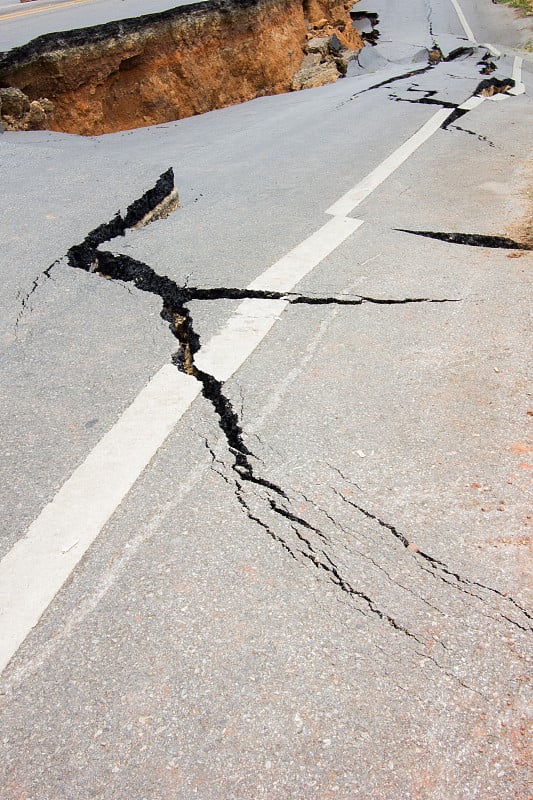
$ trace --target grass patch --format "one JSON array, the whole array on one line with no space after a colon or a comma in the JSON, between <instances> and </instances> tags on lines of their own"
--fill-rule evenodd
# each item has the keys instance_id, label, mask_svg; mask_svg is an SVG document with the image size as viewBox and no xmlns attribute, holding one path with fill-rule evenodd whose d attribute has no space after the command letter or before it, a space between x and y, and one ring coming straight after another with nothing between
<instances>
[{"instance_id":1,"label":"grass patch","mask_svg":"<svg viewBox=\"0 0 533 800\"><path fill-rule=\"evenodd\" d=\"M533 14L533 0L497 0L497 2L503 3L517 9L523 13L521 14L528 16Z\"/></svg>"}]
</instances>

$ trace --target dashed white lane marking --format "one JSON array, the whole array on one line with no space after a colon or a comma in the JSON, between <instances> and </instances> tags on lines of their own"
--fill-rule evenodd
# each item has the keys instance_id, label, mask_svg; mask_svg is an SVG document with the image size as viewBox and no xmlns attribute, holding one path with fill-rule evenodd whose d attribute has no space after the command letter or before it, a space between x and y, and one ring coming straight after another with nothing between
<instances>
[{"instance_id":1,"label":"dashed white lane marking","mask_svg":"<svg viewBox=\"0 0 533 800\"><path fill-rule=\"evenodd\" d=\"M515 82L515 86L509 90L509 94L517 96L525 93L525 86L522 81L522 66L523 60L521 57L515 56L513 64L512 78Z\"/></svg>"},{"instance_id":2,"label":"dashed white lane marking","mask_svg":"<svg viewBox=\"0 0 533 800\"><path fill-rule=\"evenodd\" d=\"M476 42L474 35L459 4L458 0L451 0L456 12L467 38L472 42Z\"/></svg>"},{"instance_id":3,"label":"dashed white lane marking","mask_svg":"<svg viewBox=\"0 0 533 800\"><path fill-rule=\"evenodd\" d=\"M165 365L153 378L31 525L26 533L0 562L0 672L3 670L144 469L201 390L198 380L179 372L173 365ZM363 224L361 220L348 218L347 213L360 203L431 136L451 113L449 109L442 109L366 178L330 207L327 212L334 217L253 281L248 288L288 292L328 255ZM282 300L246 300L241 303L222 331L197 353L195 360L199 368L222 380L227 380L244 362L266 335L289 302Z\"/></svg>"},{"instance_id":4,"label":"dashed white lane marking","mask_svg":"<svg viewBox=\"0 0 533 800\"><path fill-rule=\"evenodd\" d=\"M445 108L438 111L411 137L395 151L367 176L327 209L326 213L337 216L346 216L363 201L399 167L426 141L436 132L451 113L449 108Z\"/></svg>"}]
</instances>

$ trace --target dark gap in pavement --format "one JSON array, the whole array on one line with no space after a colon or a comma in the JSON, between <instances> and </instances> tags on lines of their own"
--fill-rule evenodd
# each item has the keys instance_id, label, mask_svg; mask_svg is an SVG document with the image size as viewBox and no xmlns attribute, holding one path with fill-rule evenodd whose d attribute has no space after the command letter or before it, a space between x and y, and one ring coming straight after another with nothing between
<instances>
[{"instance_id":1,"label":"dark gap in pavement","mask_svg":"<svg viewBox=\"0 0 533 800\"><path fill-rule=\"evenodd\" d=\"M414 104L436 105L442 108L457 109L457 104L452 102L438 99L432 96L436 92L431 92L426 96L416 99L407 98L401 97L393 93L389 94L389 98L394 100L397 102L404 102Z\"/></svg>"},{"instance_id":2,"label":"dark gap in pavement","mask_svg":"<svg viewBox=\"0 0 533 800\"><path fill-rule=\"evenodd\" d=\"M349 12L352 22L357 23L357 28L364 42L372 46L376 45L380 36L380 32L378 28L379 22L379 13L362 11L352 11Z\"/></svg>"},{"instance_id":3,"label":"dark gap in pavement","mask_svg":"<svg viewBox=\"0 0 533 800\"><path fill-rule=\"evenodd\" d=\"M499 236L479 234L472 234L452 232L441 232L401 229L397 228L393 230L419 236L426 237L451 243L477 247L481 247L499 249L522 250L533 250L533 245L518 242L509 238Z\"/></svg>"},{"instance_id":4,"label":"dark gap in pavement","mask_svg":"<svg viewBox=\"0 0 533 800\"><path fill-rule=\"evenodd\" d=\"M500 93L506 93L515 86L515 81L510 78L488 78L480 82L476 88L473 96L481 96L490 97Z\"/></svg>"},{"instance_id":5,"label":"dark gap in pavement","mask_svg":"<svg viewBox=\"0 0 533 800\"><path fill-rule=\"evenodd\" d=\"M452 131L454 130L466 133L475 137L481 142L487 143L490 147L496 147L495 143L487 137L472 130L468 129L462 127L457 125L447 126L446 130Z\"/></svg>"},{"instance_id":6,"label":"dark gap in pavement","mask_svg":"<svg viewBox=\"0 0 533 800\"><path fill-rule=\"evenodd\" d=\"M450 52L443 60L446 62L451 62L458 59L463 57L466 58L472 56L475 48L471 47L463 46L459 46Z\"/></svg>"},{"instance_id":7,"label":"dark gap in pavement","mask_svg":"<svg viewBox=\"0 0 533 800\"><path fill-rule=\"evenodd\" d=\"M433 68L431 65L417 69L415 68L409 71L393 77L381 81L357 92L352 95L345 101L338 106L341 107L344 103L354 99L358 96L382 87L388 86L393 83L412 77L426 73Z\"/></svg>"},{"instance_id":8,"label":"dark gap in pavement","mask_svg":"<svg viewBox=\"0 0 533 800\"><path fill-rule=\"evenodd\" d=\"M343 575L330 554L323 548L332 543L325 532L285 506L291 503L289 495L281 486L256 474L251 461L255 456L246 445L238 413L224 392L224 383L195 366L194 358L200 347L200 338L195 329L191 313L185 304L194 299L285 299L290 303L358 305L369 303L390 305L412 303L452 302L445 299L411 298L392 300L358 296L354 298L312 297L292 293L264 292L227 288L202 289L178 285L167 276L158 275L150 266L129 257L99 250L99 246L137 226L157 208L161 208L174 192L174 173L171 168L162 174L154 187L129 206L124 217L117 213L114 218L91 231L81 243L70 248L67 254L68 265L74 268L103 277L134 284L137 289L159 297L163 306L161 313L181 347L171 360L182 371L194 377L201 383L203 396L211 403L233 461L231 467L236 476L233 480L235 496L244 513L282 546L292 557L310 562L343 592L363 604L357 612L378 618L392 628L421 645L426 645L423 638L409 630L390 614L377 607L372 598L352 585ZM262 518L253 512L244 494L244 481L264 491L255 498L267 504L271 513L288 524L296 537L294 544L278 533ZM483 586L458 575L441 562L426 554L418 553L434 570L438 569L456 581L446 581L454 589L466 590L457 584ZM408 540L393 527L358 505L349 503L368 518L387 528L406 547L410 547ZM522 611L518 603L494 589L483 587L487 591L496 593ZM444 666L428 652L422 652L421 656L430 660L442 671ZM460 676L446 672L449 676L473 691L477 690L463 682ZM503 617L517 627L523 627L508 617ZM318 544L312 545L312 536L317 536ZM473 596L483 600L479 595L468 591ZM227 477L219 472L227 483Z\"/></svg>"}]
</instances>

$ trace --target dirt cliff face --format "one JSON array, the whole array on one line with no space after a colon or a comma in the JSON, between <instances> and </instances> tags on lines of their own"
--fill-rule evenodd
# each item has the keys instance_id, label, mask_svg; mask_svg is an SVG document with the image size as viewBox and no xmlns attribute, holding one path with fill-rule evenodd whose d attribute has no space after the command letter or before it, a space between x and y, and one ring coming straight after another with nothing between
<instances>
[{"instance_id":1,"label":"dirt cliff face","mask_svg":"<svg viewBox=\"0 0 533 800\"><path fill-rule=\"evenodd\" d=\"M290 91L292 78L301 65L305 45L313 26L328 32L335 30L343 37L349 30L350 47L361 42L353 31L348 8L335 0L310 0L314 5L311 20L306 21L303 0L211 0L161 13L70 32L47 35L0 56L0 87L17 87L32 101L48 100L45 127L54 130L92 135L132 128L178 119L265 95Z\"/></svg>"}]
</instances>

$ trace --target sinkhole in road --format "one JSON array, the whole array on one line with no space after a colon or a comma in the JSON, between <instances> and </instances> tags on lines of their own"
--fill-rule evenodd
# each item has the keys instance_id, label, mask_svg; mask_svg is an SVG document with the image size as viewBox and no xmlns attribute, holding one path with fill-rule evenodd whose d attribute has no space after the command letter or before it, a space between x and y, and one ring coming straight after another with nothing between
<instances>
[{"instance_id":1,"label":"sinkhole in road","mask_svg":"<svg viewBox=\"0 0 533 800\"><path fill-rule=\"evenodd\" d=\"M349 14L354 0L209 0L156 13L81 29L44 35L19 48L0 54L0 112L5 128L22 130L43 128L86 135L96 135L171 121L267 95L322 85L341 77L364 44Z\"/></svg>"}]
</instances>

